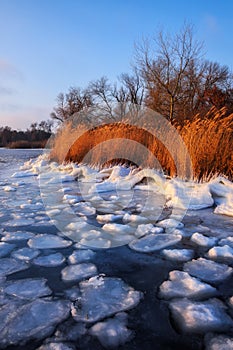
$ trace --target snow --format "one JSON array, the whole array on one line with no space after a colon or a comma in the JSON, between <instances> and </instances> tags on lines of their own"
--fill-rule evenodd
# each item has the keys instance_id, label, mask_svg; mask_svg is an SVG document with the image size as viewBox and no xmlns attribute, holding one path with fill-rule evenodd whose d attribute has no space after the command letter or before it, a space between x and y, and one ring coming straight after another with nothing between
<instances>
[{"instance_id":1,"label":"snow","mask_svg":"<svg viewBox=\"0 0 233 350\"><path fill-rule=\"evenodd\" d=\"M83 263L81 264L76 264L65 267L61 272L61 274L62 280L66 282L71 281L79 281L85 278L87 278L97 274L97 269L95 265L90 263Z\"/></svg>"},{"instance_id":2,"label":"snow","mask_svg":"<svg viewBox=\"0 0 233 350\"><path fill-rule=\"evenodd\" d=\"M15 245L13 244L2 242L0 242L0 258L5 256L9 254L15 247Z\"/></svg>"},{"instance_id":3,"label":"snow","mask_svg":"<svg viewBox=\"0 0 233 350\"><path fill-rule=\"evenodd\" d=\"M183 332L188 332L204 334L208 332L218 331L217 332L229 330L233 325L233 321L226 313L224 304L217 299L211 299L205 302L192 302L187 299L181 299L173 301L169 305L173 316L179 326Z\"/></svg>"},{"instance_id":4,"label":"snow","mask_svg":"<svg viewBox=\"0 0 233 350\"><path fill-rule=\"evenodd\" d=\"M71 312L74 319L78 322L83 322L90 323L98 321L122 311L128 310L136 306L139 302L142 296L141 292L136 291L119 278L96 276L80 283L81 298L79 305L72 305Z\"/></svg>"},{"instance_id":5,"label":"snow","mask_svg":"<svg viewBox=\"0 0 233 350\"><path fill-rule=\"evenodd\" d=\"M213 261L205 259L206 258L200 258L196 260L193 260L184 264L184 271L188 272L189 274L199 278L202 280L210 283L215 282L219 282L224 280L229 277L232 273L233 269L230 267L224 264L217 263Z\"/></svg>"},{"instance_id":6,"label":"snow","mask_svg":"<svg viewBox=\"0 0 233 350\"><path fill-rule=\"evenodd\" d=\"M40 251L36 249L32 249L27 247L25 247L14 251L11 255L14 258L21 260L28 261L33 259L37 257L40 253Z\"/></svg>"},{"instance_id":7,"label":"snow","mask_svg":"<svg viewBox=\"0 0 233 350\"><path fill-rule=\"evenodd\" d=\"M224 335L218 335L212 336L214 335L208 335L205 340L206 347L204 348L207 350L232 350L233 348L233 337L229 337Z\"/></svg>"},{"instance_id":8,"label":"snow","mask_svg":"<svg viewBox=\"0 0 233 350\"><path fill-rule=\"evenodd\" d=\"M181 241L182 237L181 235L173 234L150 234L138 239L133 241L128 244L130 248L139 252L151 252L163 249L163 248L174 245L179 242Z\"/></svg>"},{"instance_id":9,"label":"snow","mask_svg":"<svg viewBox=\"0 0 233 350\"><path fill-rule=\"evenodd\" d=\"M51 289L47 286L46 287L47 280L45 279L38 279L34 278L36 279L25 279L8 282L2 289L6 294L18 297L18 298L27 299L34 299L52 294L52 293Z\"/></svg>"},{"instance_id":10,"label":"snow","mask_svg":"<svg viewBox=\"0 0 233 350\"><path fill-rule=\"evenodd\" d=\"M63 321L69 316L70 308L70 303L66 301L50 301L39 299L36 300L21 306L14 303L5 306L0 309L0 317L1 321L0 328L1 333L0 344L1 347L11 344L20 344L22 345L32 339L38 340L43 339L48 335L52 334L57 324Z\"/></svg>"},{"instance_id":11,"label":"snow","mask_svg":"<svg viewBox=\"0 0 233 350\"><path fill-rule=\"evenodd\" d=\"M42 256L38 257L33 260L33 264L40 266L49 267L54 267L62 265L65 261L65 257L60 253L49 254L51 255Z\"/></svg>"},{"instance_id":12,"label":"snow","mask_svg":"<svg viewBox=\"0 0 233 350\"><path fill-rule=\"evenodd\" d=\"M224 215L233 216L233 186L232 182L231 182L225 178L220 176L215 179L211 181L210 181L209 185L210 191L214 199L215 203L217 206L214 211L215 214L219 214Z\"/></svg>"},{"instance_id":13,"label":"snow","mask_svg":"<svg viewBox=\"0 0 233 350\"><path fill-rule=\"evenodd\" d=\"M160 296L165 299L179 298L183 297L195 299L201 299L216 295L217 291L216 289L209 285L200 281L199 279L190 276L187 272L179 271L174 270L169 273L169 280L162 283L160 287Z\"/></svg>"},{"instance_id":14,"label":"snow","mask_svg":"<svg viewBox=\"0 0 233 350\"><path fill-rule=\"evenodd\" d=\"M132 331L126 328L127 324L127 314L123 313L118 313L115 317L104 322L99 322L90 328L89 333L92 335L96 336L102 345L102 346L106 348L113 347L117 347L124 344L132 338Z\"/></svg>"},{"instance_id":15,"label":"snow","mask_svg":"<svg viewBox=\"0 0 233 350\"><path fill-rule=\"evenodd\" d=\"M215 260L221 260L226 261L233 262L233 248L227 245L226 245L219 247L217 246L210 249L207 254L208 257Z\"/></svg>"},{"instance_id":16,"label":"snow","mask_svg":"<svg viewBox=\"0 0 233 350\"><path fill-rule=\"evenodd\" d=\"M72 246L72 241L69 241L62 238L58 236L50 234L39 234L34 237L28 240L28 243L29 247L34 248L42 249L51 248L65 248L70 246L71 244Z\"/></svg>"},{"instance_id":17,"label":"snow","mask_svg":"<svg viewBox=\"0 0 233 350\"><path fill-rule=\"evenodd\" d=\"M162 253L166 259L176 261L184 262L188 261L192 259L194 255L194 251L190 249L163 249Z\"/></svg>"},{"instance_id":18,"label":"snow","mask_svg":"<svg viewBox=\"0 0 233 350\"><path fill-rule=\"evenodd\" d=\"M71 264L76 264L87 261L91 260L96 254L91 250L89 249L85 250L77 250L75 251L69 256L68 261Z\"/></svg>"},{"instance_id":19,"label":"snow","mask_svg":"<svg viewBox=\"0 0 233 350\"><path fill-rule=\"evenodd\" d=\"M208 237L200 233L196 232L191 236L191 241L195 243L200 246L207 247L211 247L215 245L217 241L217 238L213 237Z\"/></svg>"}]
</instances>

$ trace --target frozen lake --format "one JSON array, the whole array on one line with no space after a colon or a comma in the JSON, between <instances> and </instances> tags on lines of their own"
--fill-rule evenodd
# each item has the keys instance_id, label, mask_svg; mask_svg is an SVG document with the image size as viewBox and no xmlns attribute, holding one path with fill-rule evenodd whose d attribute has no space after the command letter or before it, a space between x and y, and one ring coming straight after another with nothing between
<instances>
[{"instance_id":1,"label":"frozen lake","mask_svg":"<svg viewBox=\"0 0 233 350\"><path fill-rule=\"evenodd\" d=\"M121 348L126 349L233 349L233 248L232 183L222 178L216 179L206 185L190 184L166 179L152 170L143 173L121 167L115 167L99 172L84 166L60 166L48 163L45 157L38 157L42 150L14 150L0 149L0 221L0 349L33 349L48 350Z\"/></svg>"}]
</instances>

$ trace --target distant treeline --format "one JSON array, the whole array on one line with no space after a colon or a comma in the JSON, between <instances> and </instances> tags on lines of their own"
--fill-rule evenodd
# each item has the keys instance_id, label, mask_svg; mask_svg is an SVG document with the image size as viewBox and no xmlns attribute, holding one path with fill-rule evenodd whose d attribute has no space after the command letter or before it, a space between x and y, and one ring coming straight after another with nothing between
<instances>
[{"instance_id":1,"label":"distant treeline","mask_svg":"<svg viewBox=\"0 0 233 350\"><path fill-rule=\"evenodd\" d=\"M31 124L29 128L25 131L19 130L15 130L8 126L0 127L0 147L15 148L43 148L50 137L52 133L51 131L52 123L51 121L43 121L39 123L35 123Z\"/></svg>"}]
</instances>

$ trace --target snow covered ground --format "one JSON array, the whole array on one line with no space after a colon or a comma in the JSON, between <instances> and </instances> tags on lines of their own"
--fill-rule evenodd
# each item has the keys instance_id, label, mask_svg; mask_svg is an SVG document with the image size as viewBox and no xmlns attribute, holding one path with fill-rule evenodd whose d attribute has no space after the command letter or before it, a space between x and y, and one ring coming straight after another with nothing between
<instances>
[{"instance_id":1,"label":"snow covered ground","mask_svg":"<svg viewBox=\"0 0 233 350\"><path fill-rule=\"evenodd\" d=\"M138 170L117 166L99 171L88 167L73 164L63 165L48 162L45 155L26 162L20 168L18 163L13 172L9 166L0 175L0 224L0 348L10 348L13 344L18 349L102 349L107 348L142 349L165 349L224 349L223 343L230 349L233 342L233 184L222 176L203 184L167 178L152 169Z\"/></svg>"}]
</instances>

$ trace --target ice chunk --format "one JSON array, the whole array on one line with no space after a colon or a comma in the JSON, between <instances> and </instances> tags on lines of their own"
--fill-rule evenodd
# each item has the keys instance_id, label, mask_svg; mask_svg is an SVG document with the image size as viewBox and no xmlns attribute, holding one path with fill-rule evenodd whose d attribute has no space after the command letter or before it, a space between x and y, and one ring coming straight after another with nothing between
<instances>
[{"instance_id":1,"label":"ice chunk","mask_svg":"<svg viewBox=\"0 0 233 350\"><path fill-rule=\"evenodd\" d=\"M3 258L1 259L0 268L0 277L9 275L19 271L25 270L29 267L28 264L25 263L21 261L16 260L12 258Z\"/></svg>"},{"instance_id":2,"label":"ice chunk","mask_svg":"<svg viewBox=\"0 0 233 350\"><path fill-rule=\"evenodd\" d=\"M28 261L33 259L39 255L40 253L40 251L36 249L32 249L27 247L25 247L17 250L12 253L12 257L16 258L20 260L23 260Z\"/></svg>"},{"instance_id":3,"label":"ice chunk","mask_svg":"<svg viewBox=\"0 0 233 350\"><path fill-rule=\"evenodd\" d=\"M206 258L200 258L196 260L193 260L184 264L184 271L188 272L189 274L199 278L207 282L218 282L223 280L229 277L232 273L233 269L230 267L224 264L217 263L213 261L205 259Z\"/></svg>"},{"instance_id":4,"label":"ice chunk","mask_svg":"<svg viewBox=\"0 0 233 350\"><path fill-rule=\"evenodd\" d=\"M60 253L56 253L48 255L44 256L41 256L37 258L34 259L33 262L36 265L47 267L53 267L62 265L65 261L65 257Z\"/></svg>"},{"instance_id":5,"label":"ice chunk","mask_svg":"<svg viewBox=\"0 0 233 350\"><path fill-rule=\"evenodd\" d=\"M224 335L218 335L214 336L212 335L208 335L205 340L206 347L204 348L207 350L232 350L233 348L233 337L229 337Z\"/></svg>"},{"instance_id":6,"label":"ice chunk","mask_svg":"<svg viewBox=\"0 0 233 350\"><path fill-rule=\"evenodd\" d=\"M137 238L139 238L149 233L161 233L165 230L162 228L158 227L154 227L153 224L139 224L134 234Z\"/></svg>"},{"instance_id":7,"label":"ice chunk","mask_svg":"<svg viewBox=\"0 0 233 350\"><path fill-rule=\"evenodd\" d=\"M11 177L16 178L20 178L32 176L36 176L37 174L33 172L28 170L28 171L15 172Z\"/></svg>"},{"instance_id":8,"label":"ice chunk","mask_svg":"<svg viewBox=\"0 0 233 350\"><path fill-rule=\"evenodd\" d=\"M106 214L102 214L104 215L97 215L96 220L100 223L107 223L117 221L121 219L122 219L123 215Z\"/></svg>"},{"instance_id":9,"label":"ice chunk","mask_svg":"<svg viewBox=\"0 0 233 350\"><path fill-rule=\"evenodd\" d=\"M39 234L34 237L30 239L29 239L28 243L29 247L34 248L42 249L51 248L65 248L71 245L72 245L72 241L69 241L62 238L58 236L50 234Z\"/></svg>"},{"instance_id":10,"label":"ice chunk","mask_svg":"<svg viewBox=\"0 0 233 350\"><path fill-rule=\"evenodd\" d=\"M184 224L174 219L170 219L172 218L168 219L165 219L157 223L156 222L156 226L164 228L164 229L177 228L179 229L184 227Z\"/></svg>"},{"instance_id":11,"label":"ice chunk","mask_svg":"<svg viewBox=\"0 0 233 350\"><path fill-rule=\"evenodd\" d=\"M108 223L103 226L103 230L108 232L109 233L113 235L115 234L119 234L130 233L134 232L134 229L130 226L125 224L109 223Z\"/></svg>"},{"instance_id":12,"label":"ice chunk","mask_svg":"<svg viewBox=\"0 0 233 350\"><path fill-rule=\"evenodd\" d=\"M52 293L51 289L47 286L46 285L47 280L45 279L40 279L34 278L36 279L25 279L8 282L3 288L3 291L7 294L15 296L19 298L26 299L34 299L52 294Z\"/></svg>"},{"instance_id":13,"label":"ice chunk","mask_svg":"<svg viewBox=\"0 0 233 350\"><path fill-rule=\"evenodd\" d=\"M88 239L90 238L84 238L80 240L80 243L75 247L79 248L83 246L89 248L101 248L106 249L111 247L111 241L107 239L100 237L96 237L98 238L94 238Z\"/></svg>"},{"instance_id":14,"label":"ice chunk","mask_svg":"<svg viewBox=\"0 0 233 350\"><path fill-rule=\"evenodd\" d=\"M160 287L160 296L165 299L169 299L183 297L199 299L205 298L211 296L216 295L217 290L211 286L207 284L202 282L196 278L191 276L187 273L182 271L178 271L174 270L169 273L169 280L162 283Z\"/></svg>"},{"instance_id":15,"label":"ice chunk","mask_svg":"<svg viewBox=\"0 0 233 350\"><path fill-rule=\"evenodd\" d=\"M223 245L225 246L217 247L217 246L210 249L207 254L209 258L216 260L228 261L232 262L233 260L233 248L232 248L227 245Z\"/></svg>"},{"instance_id":16,"label":"ice chunk","mask_svg":"<svg viewBox=\"0 0 233 350\"><path fill-rule=\"evenodd\" d=\"M95 325L91 327L89 333L97 337L102 345L107 348L112 347L117 347L124 344L132 338L132 331L126 328L127 324L127 314L123 313L118 313L115 317L104 322L99 322L95 324Z\"/></svg>"},{"instance_id":17,"label":"ice chunk","mask_svg":"<svg viewBox=\"0 0 233 350\"><path fill-rule=\"evenodd\" d=\"M78 204L74 205L75 211L76 212L80 215L88 216L95 215L96 211L96 209L86 202L84 203L76 203Z\"/></svg>"},{"instance_id":18,"label":"ice chunk","mask_svg":"<svg viewBox=\"0 0 233 350\"><path fill-rule=\"evenodd\" d=\"M228 330L233 326L233 322L231 318L226 313L224 304L218 300L214 299L204 302L192 302L186 299L179 300L173 301L170 304L170 308L173 316L176 321L181 329L185 332L200 333L204 334L204 333L216 331L219 332Z\"/></svg>"},{"instance_id":19,"label":"ice chunk","mask_svg":"<svg viewBox=\"0 0 233 350\"><path fill-rule=\"evenodd\" d=\"M146 222L151 221L146 217L142 216L133 214L126 213L123 218L123 222L126 223L132 223L139 224L148 223Z\"/></svg>"},{"instance_id":20,"label":"ice chunk","mask_svg":"<svg viewBox=\"0 0 233 350\"><path fill-rule=\"evenodd\" d=\"M220 246L228 245L229 246L232 248L233 248L233 237L231 236L229 236L229 237L221 239L218 243Z\"/></svg>"},{"instance_id":21,"label":"ice chunk","mask_svg":"<svg viewBox=\"0 0 233 350\"><path fill-rule=\"evenodd\" d=\"M166 259L177 261L185 262L190 260L192 259L194 255L194 251L190 249L164 249L162 252L162 253Z\"/></svg>"},{"instance_id":22,"label":"ice chunk","mask_svg":"<svg viewBox=\"0 0 233 350\"><path fill-rule=\"evenodd\" d=\"M14 345L18 344L23 345L31 339L40 340L51 334L58 323L60 323L68 317L70 312L70 302L64 301L47 301L40 299L38 299L19 307L17 304L11 304L10 308L6 305L8 312L6 313L4 309L0 309L0 318L2 321L0 327L1 333L0 346L5 347L14 344Z\"/></svg>"},{"instance_id":23,"label":"ice chunk","mask_svg":"<svg viewBox=\"0 0 233 350\"><path fill-rule=\"evenodd\" d=\"M83 321L89 323L95 322L118 313L135 307L139 302L142 296L141 292L136 291L119 278L106 277L100 276L96 276L80 283L81 298L78 304L72 305L71 312L74 319L78 322Z\"/></svg>"},{"instance_id":24,"label":"ice chunk","mask_svg":"<svg viewBox=\"0 0 233 350\"><path fill-rule=\"evenodd\" d=\"M34 235L34 234L30 232L23 232L17 231L15 232L8 232L4 233L4 235L1 240L7 242L14 241L27 240L35 236Z\"/></svg>"},{"instance_id":25,"label":"ice chunk","mask_svg":"<svg viewBox=\"0 0 233 350\"><path fill-rule=\"evenodd\" d=\"M50 342L50 343L43 345L36 349L37 350L74 350L74 348L70 346L67 345L67 344L59 342Z\"/></svg>"},{"instance_id":26,"label":"ice chunk","mask_svg":"<svg viewBox=\"0 0 233 350\"><path fill-rule=\"evenodd\" d=\"M16 188L11 186L6 186L2 189L6 192L12 192L16 191Z\"/></svg>"},{"instance_id":27,"label":"ice chunk","mask_svg":"<svg viewBox=\"0 0 233 350\"><path fill-rule=\"evenodd\" d=\"M181 241L182 237L181 235L171 234L150 234L138 239L133 241L129 243L129 247L134 250L141 252L149 252L156 251L175 244Z\"/></svg>"},{"instance_id":28,"label":"ice chunk","mask_svg":"<svg viewBox=\"0 0 233 350\"><path fill-rule=\"evenodd\" d=\"M77 263L88 261L92 259L95 255L95 254L92 250L88 249L86 250L77 250L75 251L69 256L68 261L71 264L79 264Z\"/></svg>"},{"instance_id":29,"label":"ice chunk","mask_svg":"<svg viewBox=\"0 0 233 350\"><path fill-rule=\"evenodd\" d=\"M79 281L85 278L90 277L97 274L97 269L95 265L90 263L83 263L81 264L76 264L65 267L61 272L62 280L65 281Z\"/></svg>"},{"instance_id":30,"label":"ice chunk","mask_svg":"<svg viewBox=\"0 0 233 350\"><path fill-rule=\"evenodd\" d=\"M208 237L203 235L203 234L196 232L191 237L191 241L197 244L198 245L205 247L211 247L215 245L217 241L217 238L213 237Z\"/></svg>"},{"instance_id":31,"label":"ice chunk","mask_svg":"<svg viewBox=\"0 0 233 350\"><path fill-rule=\"evenodd\" d=\"M13 244L6 243L2 242L0 242L0 258L5 256L7 255L14 249L15 245Z\"/></svg>"},{"instance_id":32,"label":"ice chunk","mask_svg":"<svg viewBox=\"0 0 233 350\"><path fill-rule=\"evenodd\" d=\"M29 218L25 218L23 219L14 219L9 221L5 223L3 223L4 226L15 227L20 226L18 227L23 226L28 226L33 224L34 222L34 220Z\"/></svg>"}]
</instances>

